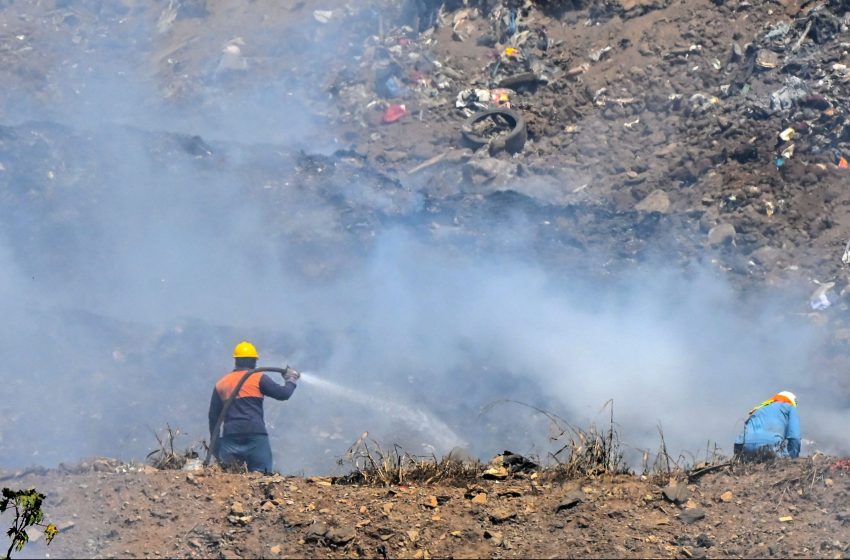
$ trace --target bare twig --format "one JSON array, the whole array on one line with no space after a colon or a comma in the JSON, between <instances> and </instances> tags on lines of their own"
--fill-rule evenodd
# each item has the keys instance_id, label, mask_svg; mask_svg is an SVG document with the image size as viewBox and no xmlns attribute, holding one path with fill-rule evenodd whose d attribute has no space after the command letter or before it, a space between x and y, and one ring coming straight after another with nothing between
<instances>
[{"instance_id":1,"label":"bare twig","mask_svg":"<svg viewBox=\"0 0 850 560\"><path fill-rule=\"evenodd\" d=\"M181 540L185 540L198 526L201 522L200 521L196 523L183 535Z\"/></svg>"},{"instance_id":2,"label":"bare twig","mask_svg":"<svg viewBox=\"0 0 850 560\"><path fill-rule=\"evenodd\" d=\"M657 426L657 427L661 440L661 452L666 461L667 474L670 476L672 475L672 471L671 466L669 453L668 453L664 436L662 427L660 423Z\"/></svg>"},{"instance_id":3,"label":"bare twig","mask_svg":"<svg viewBox=\"0 0 850 560\"><path fill-rule=\"evenodd\" d=\"M730 461L720 464L712 465L699 469L692 471L687 474L689 480L694 480L704 475L727 467L731 467L733 463Z\"/></svg>"},{"instance_id":4,"label":"bare twig","mask_svg":"<svg viewBox=\"0 0 850 560\"><path fill-rule=\"evenodd\" d=\"M411 175L423 170L436 164L443 160L451 152L448 150L423 162L407 171L407 173Z\"/></svg>"},{"instance_id":5,"label":"bare twig","mask_svg":"<svg viewBox=\"0 0 850 560\"><path fill-rule=\"evenodd\" d=\"M813 21L810 19L807 24L807 25L799 39L796 41L791 50L792 53L797 51L800 47L811 29Z\"/></svg>"}]
</instances>

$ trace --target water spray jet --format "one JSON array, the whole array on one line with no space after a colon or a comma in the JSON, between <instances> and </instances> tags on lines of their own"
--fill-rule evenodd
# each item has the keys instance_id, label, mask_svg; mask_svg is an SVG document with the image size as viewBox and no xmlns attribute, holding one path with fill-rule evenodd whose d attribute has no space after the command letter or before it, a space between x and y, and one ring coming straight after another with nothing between
<instances>
[{"instance_id":1,"label":"water spray jet","mask_svg":"<svg viewBox=\"0 0 850 560\"><path fill-rule=\"evenodd\" d=\"M446 452L455 447L464 447L467 443L445 423L419 408L399 402L392 402L339 384L328 380L312 372L302 372L301 379L305 383L332 395L378 411L395 419L418 431L434 438L435 447Z\"/></svg>"}]
</instances>

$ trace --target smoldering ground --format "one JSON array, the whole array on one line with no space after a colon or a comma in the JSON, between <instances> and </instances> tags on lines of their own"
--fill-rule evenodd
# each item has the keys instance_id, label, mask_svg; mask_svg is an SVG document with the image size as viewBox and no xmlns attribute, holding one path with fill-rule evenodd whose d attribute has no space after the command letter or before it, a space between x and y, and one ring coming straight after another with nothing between
<instances>
[{"instance_id":1,"label":"smoldering ground","mask_svg":"<svg viewBox=\"0 0 850 560\"><path fill-rule=\"evenodd\" d=\"M331 155L332 131L314 131L318 118L282 119L298 110L275 102L294 88L285 83L241 96L219 78L202 85L211 105L162 112L147 102L127 103L157 89L130 65L106 80L96 71L75 78L67 71L57 73L59 83L83 80L88 86L76 101L45 106L27 101L23 114L51 122L15 121L0 134L3 197L0 281L6 319L0 331L2 398L0 453L3 466L68 462L94 454L140 460L156 443L151 431L169 423L186 433L183 444L207 436L207 405L214 381L231 367L230 348L244 337L258 344L264 365L289 364L370 396L357 400L303 383L289 403L266 403L277 467L284 472L326 472L364 430L383 443L398 442L415 454L441 453L458 444L485 458L503 449L543 455L551 448L544 420L521 406L506 404L481 412L490 402L508 398L549 410L580 426L607 422L610 398L622 441L635 448L656 449L660 422L670 450L701 450L712 440L728 451L748 409L780 389L791 389L801 396L804 434L824 448L844 450L839 424L847 415L816 364L822 335L797 315L799 294L766 293L744 298L710 265L681 270L662 256L607 276L591 264L619 258L593 246L567 264L557 259L558 244L540 244L549 226L521 207L478 213L474 226L433 227L425 194L372 172L355 158ZM273 129L285 122L290 141L281 146ZM215 57L231 37L216 39ZM304 94L311 84L306 81L293 90ZM320 154L306 158L297 148Z\"/></svg>"},{"instance_id":2,"label":"smoldering ground","mask_svg":"<svg viewBox=\"0 0 850 560\"><path fill-rule=\"evenodd\" d=\"M3 278L7 317L0 343L10 360L4 368L3 464L55 463L97 454L139 460L156 442L150 432L169 423L186 431L185 444L206 436L206 409L213 382L230 368L229 349L242 337L257 343L266 366L287 363L371 396L358 402L304 383L288 403L266 403L278 468L285 472L326 472L335 468L335 460L364 430L381 443L398 442L416 454L442 453L459 444L484 457L504 449L543 455L550 448L543 419L520 406L505 404L480 413L493 400L513 399L555 412L579 426L607 421L606 401L613 398L621 440L636 448L656 449L660 422L671 450L701 450L710 439L727 450L750 406L785 387L796 391L804 402L815 402L830 392L812 369L819 334L787 311L797 305L778 294L744 299L708 268L681 272L658 263L603 280L585 272L548 269L546 256L528 249L527 221L497 222L475 232L476 244L433 235L431 229L395 224L375 227L371 241L345 233L340 224L352 206L332 204L309 190L290 189L285 209L267 204L266 192L242 164L218 155L212 162L169 149L171 138L114 129L106 136L121 148L121 158L94 134L65 145L61 161L85 161L89 180L63 185L76 193L61 205L22 196L16 210L34 218L5 231ZM4 164L14 176L36 173L54 161L28 158L27 147L6 148ZM802 408L806 437L832 446L842 440L808 408ZM512 245L480 243L481 238L508 239L516 231ZM77 177L84 172L66 164L65 173ZM59 139L76 133L57 127ZM820 413L842 417L838 407Z\"/></svg>"}]
</instances>

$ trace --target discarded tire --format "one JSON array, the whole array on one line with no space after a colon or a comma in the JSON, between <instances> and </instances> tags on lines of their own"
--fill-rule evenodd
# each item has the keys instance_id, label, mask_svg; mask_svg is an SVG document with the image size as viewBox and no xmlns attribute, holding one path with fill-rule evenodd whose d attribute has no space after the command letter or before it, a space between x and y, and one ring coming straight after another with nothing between
<instances>
[{"instance_id":1,"label":"discarded tire","mask_svg":"<svg viewBox=\"0 0 850 560\"><path fill-rule=\"evenodd\" d=\"M466 143L475 149L489 145L491 153L503 149L511 153L521 152L527 139L526 123L520 114L512 110L497 108L479 112L471 116L462 126L461 133Z\"/></svg>"}]
</instances>

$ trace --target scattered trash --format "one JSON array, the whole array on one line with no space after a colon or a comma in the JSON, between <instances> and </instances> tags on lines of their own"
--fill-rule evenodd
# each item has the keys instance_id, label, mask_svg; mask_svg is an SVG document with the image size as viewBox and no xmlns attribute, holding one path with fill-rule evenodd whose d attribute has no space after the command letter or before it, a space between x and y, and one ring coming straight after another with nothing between
<instances>
[{"instance_id":1,"label":"scattered trash","mask_svg":"<svg viewBox=\"0 0 850 560\"><path fill-rule=\"evenodd\" d=\"M590 53L589 58L594 62L598 62L604 58L604 56L612 50L612 47L608 46L597 50Z\"/></svg>"},{"instance_id":2,"label":"scattered trash","mask_svg":"<svg viewBox=\"0 0 850 560\"><path fill-rule=\"evenodd\" d=\"M526 473L534 471L538 468L538 464L523 455L514 453L506 450L500 455L493 458L491 462L504 465L506 467L513 473Z\"/></svg>"},{"instance_id":3,"label":"scattered trash","mask_svg":"<svg viewBox=\"0 0 850 560\"><path fill-rule=\"evenodd\" d=\"M512 106L510 102L511 98L516 92L510 89L504 88L497 88L493 89L467 89L460 92L457 96L455 106L459 108L484 110L492 108L504 108L508 109Z\"/></svg>"},{"instance_id":4,"label":"scattered trash","mask_svg":"<svg viewBox=\"0 0 850 560\"><path fill-rule=\"evenodd\" d=\"M776 210L775 206L773 202L768 200L764 202L764 208L765 214L769 217L773 216Z\"/></svg>"},{"instance_id":5,"label":"scattered trash","mask_svg":"<svg viewBox=\"0 0 850 560\"><path fill-rule=\"evenodd\" d=\"M838 296L834 290L835 282L826 282L828 283L821 284L813 293L810 298L809 303L812 310L819 311L826 310L838 301ZM848 254L845 250L845 256Z\"/></svg>"},{"instance_id":6,"label":"scattered trash","mask_svg":"<svg viewBox=\"0 0 850 560\"><path fill-rule=\"evenodd\" d=\"M333 10L314 10L313 15L314 19L320 23L325 24L331 20L333 16Z\"/></svg>"},{"instance_id":7,"label":"scattered trash","mask_svg":"<svg viewBox=\"0 0 850 560\"><path fill-rule=\"evenodd\" d=\"M237 71L246 70L248 66L247 61L242 55L241 48L245 42L239 37L228 42L222 50L222 53L216 68L216 73L231 71Z\"/></svg>"},{"instance_id":8,"label":"scattered trash","mask_svg":"<svg viewBox=\"0 0 850 560\"><path fill-rule=\"evenodd\" d=\"M791 140L795 136L796 132L793 127L789 127L782 131L779 135L780 139L787 142Z\"/></svg>"},{"instance_id":9,"label":"scattered trash","mask_svg":"<svg viewBox=\"0 0 850 560\"><path fill-rule=\"evenodd\" d=\"M387 107L382 117L382 123L391 123L395 122L399 120L408 114L405 104L392 104Z\"/></svg>"},{"instance_id":10,"label":"scattered trash","mask_svg":"<svg viewBox=\"0 0 850 560\"><path fill-rule=\"evenodd\" d=\"M575 67L570 68L566 73L567 76L577 76L586 72L590 69L590 65L586 62Z\"/></svg>"},{"instance_id":11,"label":"scattered trash","mask_svg":"<svg viewBox=\"0 0 850 560\"><path fill-rule=\"evenodd\" d=\"M848 169L849 165L848 166L848 161L844 157L840 157L837 166L840 169Z\"/></svg>"},{"instance_id":12,"label":"scattered trash","mask_svg":"<svg viewBox=\"0 0 850 560\"><path fill-rule=\"evenodd\" d=\"M487 109L491 98L490 90L486 89L465 89L458 93L455 105L458 108L470 108Z\"/></svg>"},{"instance_id":13,"label":"scattered trash","mask_svg":"<svg viewBox=\"0 0 850 560\"><path fill-rule=\"evenodd\" d=\"M792 108L794 104L805 98L810 92L808 85L801 79L795 76L786 77L786 85L774 92L770 96L770 108L773 112Z\"/></svg>"},{"instance_id":14,"label":"scattered trash","mask_svg":"<svg viewBox=\"0 0 850 560\"><path fill-rule=\"evenodd\" d=\"M410 94L410 90L397 76L393 75L388 78L384 83L386 97L393 98L405 97Z\"/></svg>"},{"instance_id":15,"label":"scattered trash","mask_svg":"<svg viewBox=\"0 0 850 560\"><path fill-rule=\"evenodd\" d=\"M833 463L831 467L835 470L839 471L850 472L850 458L844 458L840 459L836 459ZM847 515L847 519L850 519L850 515Z\"/></svg>"},{"instance_id":16,"label":"scattered trash","mask_svg":"<svg viewBox=\"0 0 850 560\"><path fill-rule=\"evenodd\" d=\"M603 87L598 90L594 93L593 100L594 104L599 107L604 107L610 104L614 104L622 106L633 104L638 102L638 99L634 97L624 97L610 98L606 95L609 88ZM671 95L671 102L673 99Z\"/></svg>"},{"instance_id":17,"label":"scattered trash","mask_svg":"<svg viewBox=\"0 0 850 560\"><path fill-rule=\"evenodd\" d=\"M701 94L703 93L696 93L689 98L688 103L691 110L691 114L696 114L703 113L719 105L720 101L716 96Z\"/></svg>"},{"instance_id":18,"label":"scattered trash","mask_svg":"<svg viewBox=\"0 0 850 560\"><path fill-rule=\"evenodd\" d=\"M500 88L505 88L511 90L517 89L524 86L535 87L541 83L547 83L548 81L545 77L539 76L533 72L527 72L503 78L498 84Z\"/></svg>"},{"instance_id":19,"label":"scattered trash","mask_svg":"<svg viewBox=\"0 0 850 560\"><path fill-rule=\"evenodd\" d=\"M791 27L789 23L785 22L781 22L776 25L765 35L765 39L770 40L770 39L783 38L790 31Z\"/></svg>"},{"instance_id":20,"label":"scattered trash","mask_svg":"<svg viewBox=\"0 0 850 560\"><path fill-rule=\"evenodd\" d=\"M777 67L780 62L778 55L772 51L765 49L760 49L756 56L756 66L766 69L772 69Z\"/></svg>"},{"instance_id":21,"label":"scattered trash","mask_svg":"<svg viewBox=\"0 0 850 560\"><path fill-rule=\"evenodd\" d=\"M183 471L197 471L203 469L203 462L201 458L197 457L188 459L182 468Z\"/></svg>"},{"instance_id":22,"label":"scattered trash","mask_svg":"<svg viewBox=\"0 0 850 560\"><path fill-rule=\"evenodd\" d=\"M504 466L498 465L500 466L492 466L486 469L482 474L482 478L486 479L501 480L506 479L509 475L508 470Z\"/></svg>"},{"instance_id":23,"label":"scattered trash","mask_svg":"<svg viewBox=\"0 0 850 560\"><path fill-rule=\"evenodd\" d=\"M789 515L790 516L784 516L779 518L779 521L782 522L789 522L793 520L793 517Z\"/></svg>"}]
</instances>

